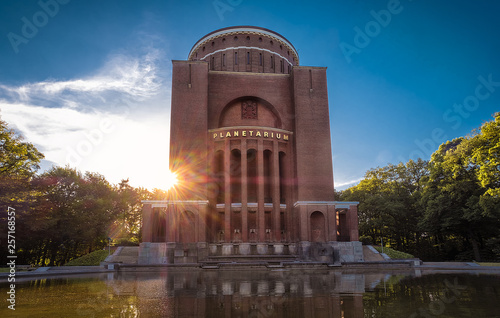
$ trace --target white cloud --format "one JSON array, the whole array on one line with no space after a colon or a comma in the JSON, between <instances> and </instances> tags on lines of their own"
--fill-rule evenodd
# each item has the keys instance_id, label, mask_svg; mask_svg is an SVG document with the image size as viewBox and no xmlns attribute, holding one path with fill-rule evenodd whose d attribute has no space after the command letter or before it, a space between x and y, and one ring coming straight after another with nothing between
<instances>
[{"instance_id":1,"label":"white cloud","mask_svg":"<svg viewBox=\"0 0 500 318\"><path fill-rule=\"evenodd\" d=\"M347 181L341 180L340 182L336 182L335 185L335 189L340 190L348 188L348 186L357 184L358 183L365 178L361 177L360 178L352 179Z\"/></svg>"},{"instance_id":2,"label":"white cloud","mask_svg":"<svg viewBox=\"0 0 500 318\"><path fill-rule=\"evenodd\" d=\"M129 178L133 186L162 187L162 178L168 175L169 112L170 85L159 76L158 53L154 51L141 58L128 57L121 55L114 56L104 67L91 76L63 81L50 80L36 83L31 83L16 87L0 85L0 116L12 127L20 131L26 140L36 145L45 155L47 160L61 166L68 164L81 170L102 173L111 183L117 183L123 178Z\"/></svg>"},{"instance_id":3,"label":"white cloud","mask_svg":"<svg viewBox=\"0 0 500 318\"><path fill-rule=\"evenodd\" d=\"M99 70L91 76L64 81L48 80L35 83L29 83L16 87L0 85L0 95L6 95L8 99L35 105L51 107L58 107L81 108L86 109L95 107L100 109L118 105L127 105L131 103L143 101L152 98L157 95L164 83L162 78L157 75L159 70L157 65L160 55L155 49L142 58L120 55L115 55Z\"/></svg>"}]
</instances>

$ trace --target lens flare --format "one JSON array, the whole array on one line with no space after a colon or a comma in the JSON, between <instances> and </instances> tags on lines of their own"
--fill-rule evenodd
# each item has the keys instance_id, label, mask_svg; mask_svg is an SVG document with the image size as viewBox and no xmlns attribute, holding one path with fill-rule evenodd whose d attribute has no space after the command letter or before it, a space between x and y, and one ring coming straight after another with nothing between
<instances>
[{"instance_id":1,"label":"lens flare","mask_svg":"<svg viewBox=\"0 0 500 318\"><path fill-rule=\"evenodd\" d=\"M167 191L168 190L172 188L177 185L179 181L177 177L177 174L169 170L166 175L165 186Z\"/></svg>"}]
</instances>

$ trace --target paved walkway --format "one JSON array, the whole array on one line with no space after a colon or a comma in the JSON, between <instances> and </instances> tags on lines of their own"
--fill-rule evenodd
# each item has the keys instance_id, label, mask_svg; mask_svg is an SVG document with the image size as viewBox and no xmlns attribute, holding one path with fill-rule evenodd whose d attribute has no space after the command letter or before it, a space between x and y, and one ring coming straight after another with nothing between
<instances>
[{"instance_id":1,"label":"paved walkway","mask_svg":"<svg viewBox=\"0 0 500 318\"><path fill-rule=\"evenodd\" d=\"M29 271L16 271L15 276L17 280L17 278L26 277L47 276L54 275L70 275L79 274L102 273L111 273L115 270L109 270L99 266L56 266L54 267L40 267L35 270ZM0 273L0 279L8 277L10 273Z\"/></svg>"}]
</instances>

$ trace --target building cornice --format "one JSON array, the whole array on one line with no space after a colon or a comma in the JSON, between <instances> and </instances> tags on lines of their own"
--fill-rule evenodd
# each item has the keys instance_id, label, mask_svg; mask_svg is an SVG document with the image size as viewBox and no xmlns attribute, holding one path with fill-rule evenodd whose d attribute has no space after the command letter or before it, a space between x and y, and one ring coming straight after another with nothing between
<instances>
[{"instance_id":1,"label":"building cornice","mask_svg":"<svg viewBox=\"0 0 500 318\"><path fill-rule=\"evenodd\" d=\"M355 201L298 201L294 203L294 207L300 206L315 205L333 205L337 208L348 208L351 206L359 205L359 202Z\"/></svg>"}]
</instances>

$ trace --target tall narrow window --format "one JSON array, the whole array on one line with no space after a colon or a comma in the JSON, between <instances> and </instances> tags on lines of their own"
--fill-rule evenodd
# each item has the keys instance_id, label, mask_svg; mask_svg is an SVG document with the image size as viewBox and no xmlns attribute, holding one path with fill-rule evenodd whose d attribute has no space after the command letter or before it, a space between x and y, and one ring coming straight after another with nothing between
<instances>
[{"instance_id":1,"label":"tall narrow window","mask_svg":"<svg viewBox=\"0 0 500 318\"><path fill-rule=\"evenodd\" d=\"M250 52L247 52L247 64L250 64Z\"/></svg>"},{"instance_id":2,"label":"tall narrow window","mask_svg":"<svg viewBox=\"0 0 500 318\"><path fill-rule=\"evenodd\" d=\"M238 63L238 54L239 53L235 52L234 59L234 64L237 65Z\"/></svg>"},{"instance_id":3,"label":"tall narrow window","mask_svg":"<svg viewBox=\"0 0 500 318\"><path fill-rule=\"evenodd\" d=\"M263 64L262 53L260 53L259 56L259 65L262 66Z\"/></svg>"},{"instance_id":4,"label":"tall narrow window","mask_svg":"<svg viewBox=\"0 0 500 318\"><path fill-rule=\"evenodd\" d=\"M212 57L211 62L211 70L214 70L215 68L215 57Z\"/></svg>"},{"instance_id":5,"label":"tall narrow window","mask_svg":"<svg viewBox=\"0 0 500 318\"><path fill-rule=\"evenodd\" d=\"M284 62L282 59L280 62L280 69L281 73L284 73Z\"/></svg>"},{"instance_id":6,"label":"tall narrow window","mask_svg":"<svg viewBox=\"0 0 500 318\"><path fill-rule=\"evenodd\" d=\"M226 66L226 56L227 55L223 54L222 59L222 65L225 66Z\"/></svg>"},{"instance_id":7,"label":"tall narrow window","mask_svg":"<svg viewBox=\"0 0 500 318\"><path fill-rule=\"evenodd\" d=\"M271 69L274 69L274 60L273 56L271 56L270 61L271 65Z\"/></svg>"},{"instance_id":8,"label":"tall narrow window","mask_svg":"<svg viewBox=\"0 0 500 318\"><path fill-rule=\"evenodd\" d=\"M257 151L254 149L247 149L247 174L248 186L247 190L248 196L248 202L252 202L256 203L257 201L258 188L259 180L258 176ZM255 228L254 226L249 228Z\"/></svg>"}]
</instances>

